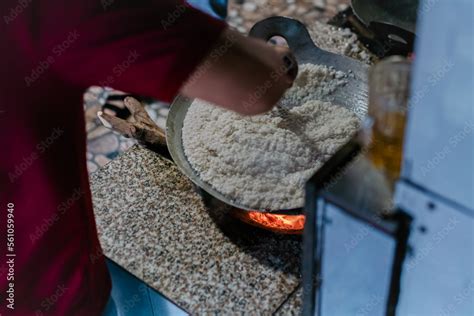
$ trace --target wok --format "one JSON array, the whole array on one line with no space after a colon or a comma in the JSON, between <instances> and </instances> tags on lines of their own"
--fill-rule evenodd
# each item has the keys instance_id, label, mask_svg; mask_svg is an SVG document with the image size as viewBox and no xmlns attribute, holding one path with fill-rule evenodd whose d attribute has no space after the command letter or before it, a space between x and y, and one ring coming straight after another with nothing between
<instances>
[{"instance_id":1,"label":"wok","mask_svg":"<svg viewBox=\"0 0 474 316\"><path fill-rule=\"evenodd\" d=\"M268 41L272 37L276 35L281 36L286 39L288 45L294 54L299 64L308 63L328 65L347 73L351 71L353 75L344 86L340 87L326 100L349 108L361 118L365 116L367 109L368 88L367 79L367 66L350 58L325 51L315 46L305 26L297 20L284 17L271 17L256 23L248 35ZM166 140L169 153L181 172L189 178L193 183L213 197L231 206L244 210L278 213L283 214L297 214L302 212L302 208L298 207L292 209L280 210L256 209L247 205L243 205L219 192L210 185L202 180L186 158L182 141L182 128L184 119L193 100L179 94L173 102L170 108L166 124Z\"/></svg>"}]
</instances>

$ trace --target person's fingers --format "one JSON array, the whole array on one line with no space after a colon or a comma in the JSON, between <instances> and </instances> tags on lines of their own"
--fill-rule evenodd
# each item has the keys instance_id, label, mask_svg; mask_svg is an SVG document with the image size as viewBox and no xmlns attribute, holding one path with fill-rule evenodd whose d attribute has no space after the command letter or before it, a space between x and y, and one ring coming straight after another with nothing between
<instances>
[{"instance_id":1,"label":"person's fingers","mask_svg":"<svg viewBox=\"0 0 474 316\"><path fill-rule=\"evenodd\" d=\"M97 114L97 115L99 119L105 127L116 131L128 138L133 137L136 132L136 130L132 123L128 122L127 121L101 111L100 110Z\"/></svg>"},{"instance_id":2,"label":"person's fingers","mask_svg":"<svg viewBox=\"0 0 474 316\"><path fill-rule=\"evenodd\" d=\"M285 46L271 45L261 40L253 38L244 38L249 42L244 45L244 47L251 47L251 53L255 55L262 62L277 70L280 77L285 80L291 85L296 77L298 69L297 61L290 49Z\"/></svg>"},{"instance_id":3,"label":"person's fingers","mask_svg":"<svg viewBox=\"0 0 474 316\"><path fill-rule=\"evenodd\" d=\"M283 62L284 67L285 65L286 72L292 84L298 73L298 65L297 61L295 57L289 48L281 46L276 46L274 47Z\"/></svg>"}]
</instances>

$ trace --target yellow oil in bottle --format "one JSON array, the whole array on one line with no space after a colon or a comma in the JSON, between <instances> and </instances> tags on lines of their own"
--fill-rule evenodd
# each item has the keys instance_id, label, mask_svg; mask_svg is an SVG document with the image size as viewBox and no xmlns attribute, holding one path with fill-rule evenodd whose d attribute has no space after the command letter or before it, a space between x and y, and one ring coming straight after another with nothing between
<instances>
[{"instance_id":1,"label":"yellow oil in bottle","mask_svg":"<svg viewBox=\"0 0 474 316\"><path fill-rule=\"evenodd\" d=\"M369 105L368 114L373 119L372 134L372 141L369 149L368 154L373 163L385 176L392 189L400 175L403 149L403 142L408 100L410 76L410 62L404 58L397 56L392 56L383 60L371 68L369 76Z\"/></svg>"},{"instance_id":2,"label":"yellow oil in bottle","mask_svg":"<svg viewBox=\"0 0 474 316\"><path fill-rule=\"evenodd\" d=\"M377 118L374 123L372 131L372 142L369 151L369 156L375 166L385 174L391 185L397 180L400 174L402 157L405 122L405 113L399 112L386 112L384 113L378 113Z\"/></svg>"}]
</instances>

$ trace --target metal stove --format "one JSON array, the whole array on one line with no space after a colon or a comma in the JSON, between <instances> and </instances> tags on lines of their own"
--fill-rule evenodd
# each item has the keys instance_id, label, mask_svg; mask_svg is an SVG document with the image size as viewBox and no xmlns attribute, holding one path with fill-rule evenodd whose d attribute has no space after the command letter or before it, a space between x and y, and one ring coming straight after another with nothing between
<instances>
[{"instance_id":1,"label":"metal stove","mask_svg":"<svg viewBox=\"0 0 474 316\"><path fill-rule=\"evenodd\" d=\"M342 151L325 165L308 184L306 210L307 222L304 235L304 261L303 265L304 315L474 315L474 146L473 80L474 58L472 28L459 26L458 20L470 21L474 19L472 2L465 0L445 2L421 1L420 6L416 57L404 146L403 167L394 198L384 190L384 184L366 159L352 159L362 145L356 143ZM327 189L330 178L344 170L331 189Z\"/></svg>"}]
</instances>

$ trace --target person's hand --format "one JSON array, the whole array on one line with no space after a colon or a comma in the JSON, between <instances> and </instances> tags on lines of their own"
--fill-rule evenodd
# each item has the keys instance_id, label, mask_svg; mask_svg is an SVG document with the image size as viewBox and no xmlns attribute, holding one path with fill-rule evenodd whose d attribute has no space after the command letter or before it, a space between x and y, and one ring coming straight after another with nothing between
<instances>
[{"instance_id":1,"label":"person's hand","mask_svg":"<svg viewBox=\"0 0 474 316\"><path fill-rule=\"evenodd\" d=\"M298 66L296 60L288 48L279 46L272 46L261 40L243 36L234 31L226 29L214 47L186 82L181 89L181 93L189 97L196 97L246 115L258 114L269 110L273 107L292 84L298 72Z\"/></svg>"}]
</instances>

